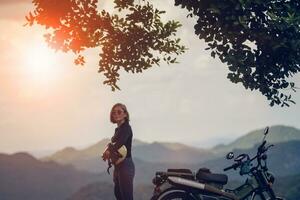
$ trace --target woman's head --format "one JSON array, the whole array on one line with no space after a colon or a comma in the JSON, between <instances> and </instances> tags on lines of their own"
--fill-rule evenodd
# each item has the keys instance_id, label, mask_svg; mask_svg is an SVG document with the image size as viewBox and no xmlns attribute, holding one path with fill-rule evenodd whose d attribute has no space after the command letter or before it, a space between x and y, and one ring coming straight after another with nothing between
<instances>
[{"instance_id":1,"label":"woman's head","mask_svg":"<svg viewBox=\"0 0 300 200\"><path fill-rule=\"evenodd\" d=\"M122 120L129 121L130 117L129 119L129 114L125 105L120 103L118 103L114 105L111 110L110 115L110 121L113 123L118 123L124 121Z\"/></svg>"}]
</instances>

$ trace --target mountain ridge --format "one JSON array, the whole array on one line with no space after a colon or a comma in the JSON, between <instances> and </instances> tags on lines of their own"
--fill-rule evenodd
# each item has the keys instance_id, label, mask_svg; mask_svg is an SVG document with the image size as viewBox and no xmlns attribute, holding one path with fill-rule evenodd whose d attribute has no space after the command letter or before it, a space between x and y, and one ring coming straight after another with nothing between
<instances>
[{"instance_id":1,"label":"mountain ridge","mask_svg":"<svg viewBox=\"0 0 300 200\"><path fill-rule=\"evenodd\" d=\"M246 134L238 138L230 144L215 147L211 149L203 149L176 142L157 142L157 141L150 143L144 142L140 140L134 139L133 144L132 153L133 157L149 162L160 163L160 162L175 163L174 162L195 164L200 162L204 162L225 156L224 154L235 149L244 149L251 148L261 141L263 137L263 129L257 129ZM89 146L83 149L76 149L72 147L67 147L49 156L41 159L44 160L52 160L61 164L72 164L78 169L93 172L101 172L106 170L106 164L101 160L101 155L110 139L105 138L92 145ZM293 140L300 141L300 130L293 127L277 125L269 128L268 141L274 143L283 142Z\"/></svg>"},{"instance_id":2,"label":"mountain ridge","mask_svg":"<svg viewBox=\"0 0 300 200\"><path fill-rule=\"evenodd\" d=\"M87 200L81 194L88 195L95 192L101 196L112 189L110 184L105 186L106 183L112 184L112 177L105 172L107 165L99 157L99 145L105 146L108 140L101 141L82 149L78 149L71 147L66 147L60 151L72 154L76 154L75 159L74 163L66 163L63 165L52 160L39 160L25 152L20 152L9 155L0 153L0 192L1 200L18 200L29 194L30 200L62 200L71 197L77 200ZM141 155L153 161L151 163L140 158L134 157L134 162L136 166L135 187L146 185L148 186L140 188L139 195L145 192L144 196L138 199L148 199L150 193L152 188L151 181L154 176L156 171L164 171L170 168L188 168L195 172L200 168L205 167L210 168L213 173L224 173L223 168L231 165L233 161L224 159L227 152L220 153L217 157L209 156L212 160L203 160L200 162L196 156L202 153L202 149L194 148L190 148L186 145L179 143L158 142L148 143L137 141L134 145L137 156L139 151ZM299 197L299 195L296 190L300 187L296 182L291 180L294 176L300 175L300 141L296 138L292 137L284 138L282 140L288 140L290 141L275 143L274 147L269 150L268 155L268 165L270 170L278 180L286 180L286 176L291 177L286 182L285 188L291 188L293 195ZM256 140L248 140L255 145L249 149L234 149L235 156L241 153L255 154L257 146ZM228 171L229 180L240 180L246 178L239 176L237 171ZM258 129L257 141L261 142L263 135L263 131ZM190 159L198 163L180 162L177 161L189 161L182 158L190 154ZM268 142L277 140L272 139L272 126L267 137ZM281 135L289 130L290 127L283 126L280 132ZM96 157L92 157L84 156L88 152L93 152L97 154ZM92 184L100 181L104 184L102 189L98 188L99 184ZM295 134L299 134L300 132L297 128ZM158 157L152 160L151 155ZM80 160L76 156L83 156ZM147 151L141 150L148 147ZM173 160L170 155L174 155ZM83 186L88 184L90 187ZM98 172L96 174L89 172ZM102 166L104 168L99 170ZM294 183L295 187L292 187Z\"/></svg>"},{"instance_id":3,"label":"mountain ridge","mask_svg":"<svg viewBox=\"0 0 300 200\"><path fill-rule=\"evenodd\" d=\"M72 165L61 165L53 161L41 161L29 154L24 152L9 154L0 153L0 194L1 200L18 200L22 199L39 200L41 199L46 200L64 200L72 193L76 191L83 186L91 182L95 182L99 177L94 174L77 170Z\"/></svg>"},{"instance_id":4,"label":"mountain ridge","mask_svg":"<svg viewBox=\"0 0 300 200\"><path fill-rule=\"evenodd\" d=\"M257 129L249 132L239 137L233 141L228 144L220 144L210 149L216 152L223 152L230 151L234 149L247 149L252 147L261 142L262 138L262 135L264 131L264 128L260 128L262 129ZM300 129L295 128L295 127L283 125L275 125L269 127L268 142L275 144L277 143L289 141L294 140L300 141Z\"/></svg>"}]
</instances>

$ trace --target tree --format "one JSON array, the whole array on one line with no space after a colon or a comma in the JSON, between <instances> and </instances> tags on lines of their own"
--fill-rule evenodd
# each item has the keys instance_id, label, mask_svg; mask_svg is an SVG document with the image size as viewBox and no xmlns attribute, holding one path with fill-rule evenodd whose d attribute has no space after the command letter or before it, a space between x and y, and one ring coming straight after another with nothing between
<instances>
[{"instance_id":1,"label":"tree","mask_svg":"<svg viewBox=\"0 0 300 200\"><path fill-rule=\"evenodd\" d=\"M135 4L133 0L114 0L115 7L118 11L118 14L111 14L104 10L98 13L97 6L97 0L33 0L35 10L26 16L27 21L30 26L36 23L46 27L49 31L44 35L46 40L50 47L64 52L73 51L76 55L75 64L82 65L86 62L81 52L88 48L93 48L100 47L100 51L99 72L104 74L106 78L104 84L111 86L112 90L120 89L117 84L117 80L119 80L119 71L122 69L127 72L138 73L155 65L159 65L162 58L167 64L176 63L176 55L182 54L186 49L180 42L180 38L174 38L177 30L181 25L178 21L170 21L163 23L159 17L166 12L154 8L148 1L141 4Z\"/></svg>"},{"instance_id":2,"label":"tree","mask_svg":"<svg viewBox=\"0 0 300 200\"><path fill-rule=\"evenodd\" d=\"M300 71L300 2L296 0L198 0L175 0L175 5L180 5L190 11L189 16L198 17L195 27L195 33L208 44L212 57L218 56L223 63L226 63L229 69L228 78L234 83L242 83L246 89L258 90L270 100L271 107L275 104L283 106L289 106L289 102L296 103L291 99L291 95L284 94L284 89L288 88L296 92L295 82L289 82L287 79Z\"/></svg>"},{"instance_id":3,"label":"tree","mask_svg":"<svg viewBox=\"0 0 300 200\"><path fill-rule=\"evenodd\" d=\"M287 106L291 103L295 103L287 92L296 91L295 83L288 79L300 71L300 3L296 0L175 0L175 4L190 11L189 17L198 17L194 32L207 43L212 57L217 57L229 67L228 79L234 83L241 83L247 89L260 91L270 102L271 106L275 105ZM116 82L119 76L118 70L123 67L126 71L141 72L155 64L159 64L160 56L170 64L176 62L176 58L169 55L174 54L179 55L185 51L185 47L179 44L179 39L170 39L170 36L176 36L176 29L181 25L177 22L171 20L165 24L162 23L159 16L165 12L153 8L153 5L148 2L142 4L133 0L115 0L115 8L128 13L123 19L122 14L110 16L105 10L98 14L96 10L96 1L88 0L83 1L73 0L54 0L47 4L42 0L33 0L37 9L26 18L31 26L35 22L50 27L55 31L47 37L47 41L53 46L64 51L73 50L76 54L85 48L103 45L100 63L100 70L108 79L105 83L117 89ZM78 56L77 63L81 64L85 61L82 56ZM58 5L59 9L53 7L53 1ZM159 55L152 52L158 51Z\"/></svg>"}]
</instances>

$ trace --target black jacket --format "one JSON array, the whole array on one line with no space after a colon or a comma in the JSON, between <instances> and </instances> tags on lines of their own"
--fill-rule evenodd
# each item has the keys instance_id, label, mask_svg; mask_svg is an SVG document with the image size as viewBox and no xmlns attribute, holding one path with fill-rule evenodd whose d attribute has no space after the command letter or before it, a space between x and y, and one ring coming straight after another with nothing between
<instances>
[{"instance_id":1,"label":"black jacket","mask_svg":"<svg viewBox=\"0 0 300 200\"><path fill-rule=\"evenodd\" d=\"M114 135L111 139L111 142L114 143L113 146L113 148L117 150L118 149L123 145L125 145L127 149L127 153L126 158L131 157L132 138L133 136L132 130L130 125L128 121L126 120L125 122L115 129L115 131Z\"/></svg>"}]
</instances>

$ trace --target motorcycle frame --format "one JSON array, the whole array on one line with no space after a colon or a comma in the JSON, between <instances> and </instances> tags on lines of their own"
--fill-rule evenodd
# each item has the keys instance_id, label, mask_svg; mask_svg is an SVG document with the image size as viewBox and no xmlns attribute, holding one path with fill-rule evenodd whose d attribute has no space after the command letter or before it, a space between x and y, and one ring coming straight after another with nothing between
<instances>
[{"instance_id":1,"label":"motorcycle frame","mask_svg":"<svg viewBox=\"0 0 300 200\"><path fill-rule=\"evenodd\" d=\"M266 173L261 170L257 170L250 179L247 179L244 184L240 186L235 189L230 191L234 193L240 200L244 200L250 197L251 197L251 200L253 200L255 196L259 196L262 200L266 200L267 198L265 195L266 192L268 196L271 199L276 199L276 196L267 179L265 174Z\"/></svg>"},{"instance_id":2,"label":"motorcycle frame","mask_svg":"<svg viewBox=\"0 0 300 200\"><path fill-rule=\"evenodd\" d=\"M230 189L225 189L225 191L229 193L233 193L239 200L247 200L250 196L250 200L254 200L255 196L259 196L261 200L267 200L267 197L272 200L277 198L275 194L268 181L266 173L267 169L256 168L248 175L251 177L246 179L245 183L232 190ZM196 200L201 200L201 196L209 196L216 199L229 199L228 197L212 193L204 190L193 188L188 187L183 185L174 185L166 181L164 183L158 186L161 190L160 194L164 194L173 190L180 190L185 192ZM266 192L268 196L265 195Z\"/></svg>"}]
</instances>

